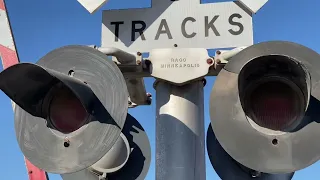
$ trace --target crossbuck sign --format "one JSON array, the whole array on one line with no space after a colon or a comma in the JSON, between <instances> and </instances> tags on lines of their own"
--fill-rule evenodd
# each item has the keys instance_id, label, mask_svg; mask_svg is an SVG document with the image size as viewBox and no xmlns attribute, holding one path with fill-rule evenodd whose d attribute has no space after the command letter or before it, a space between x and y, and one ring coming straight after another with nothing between
<instances>
[{"instance_id":1,"label":"crossbuck sign","mask_svg":"<svg viewBox=\"0 0 320 180\"><path fill-rule=\"evenodd\" d=\"M199 0L183 0L179 1L161 0L153 0L151 8L112 10L107 10L103 11L102 37L102 47L108 47L113 46L123 50L132 51L148 52L153 49L177 47L184 48L204 48L208 49L244 46L253 45L252 13L239 2L225 2L204 4L200 4Z\"/></svg>"}]
</instances>

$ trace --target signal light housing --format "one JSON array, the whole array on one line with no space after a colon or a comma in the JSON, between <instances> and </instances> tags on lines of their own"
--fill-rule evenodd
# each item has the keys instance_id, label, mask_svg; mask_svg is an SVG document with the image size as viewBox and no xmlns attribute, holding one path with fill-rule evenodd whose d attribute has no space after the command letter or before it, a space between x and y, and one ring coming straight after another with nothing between
<instances>
[{"instance_id":1,"label":"signal light housing","mask_svg":"<svg viewBox=\"0 0 320 180\"><path fill-rule=\"evenodd\" d=\"M109 180L144 180L146 176L150 166L151 158L151 149L149 140L146 133L140 123L132 116L128 113L124 127L122 131L121 140L118 144L122 144L126 144L125 147L118 146L114 146L112 150L107 153L103 158L90 167L84 170L78 172L65 174L61 175L64 180L79 180L77 179L96 180L100 177L104 177ZM128 149L130 152L126 154ZM126 143L121 143L121 141L125 142Z\"/></svg>"},{"instance_id":2,"label":"signal light housing","mask_svg":"<svg viewBox=\"0 0 320 180\"><path fill-rule=\"evenodd\" d=\"M210 116L213 130L217 139L223 148L231 157L244 166L257 171L268 173L290 173L304 168L314 163L320 159L320 145L315 143L320 136L318 118L320 115L319 108L320 106L319 101L320 95L319 90L320 74L317 69L320 67L320 58L319 54L308 48L294 43L281 41L271 41L253 45L243 50L231 58L224 68L218 75L211 93L210 102Z\"/></svg>"},{"instance_id":3,"label":"signal light housing","mask_svg":"<svg viewBox=\"0 0 320 180\"><path fill-rule=\"evenodd\" d=\"M76 172L86 168L95 163L105 155L112 147L120 135L127 115L128 105L128 94L126 84L123 76L119 69L112 61L108 60L106 55L92 48L83 46L67 46L52 51L45 56L35 64L25 63L18 64L10 67L0 73L0 88L6 94L18 105L15 108L15 127L17 139L20 147L26 158L33 164L39 168L51 173L56 173L60 174ZM65 122L70 120L70 124Z\"/></svg>"},{"instance_id":4,"label":"signal light housing","mask_svg":"<svg viewBox=\"0 0 320 180\"><path fill-rule=\"evenodd\" d=\"M207 145L207 150L210 161L218 176L223 180L235 179L240 180L291 180L294 175L294 172L285 174L270 174L256 171L248 168L242 165L233 159L231 157L222 147L216 138L212 128L211 124L209 124L206 141Z\"/></svg>"}]
</instances>

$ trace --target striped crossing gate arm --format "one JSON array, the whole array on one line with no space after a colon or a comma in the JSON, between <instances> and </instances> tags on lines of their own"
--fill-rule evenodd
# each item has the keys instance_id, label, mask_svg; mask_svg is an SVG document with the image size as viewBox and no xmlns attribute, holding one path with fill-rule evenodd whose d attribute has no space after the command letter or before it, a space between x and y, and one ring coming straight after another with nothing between
<instances>
[{"instance_id":1,"label":"striped crossing gate arm","mask_svg":"<svg viewBox=\"0 0 320 180\"><path fill-rule=\"evenodd\" d=\"M13 34L12 33L9 19L4 0L0 0L0 58L2 61L3 69L5 69L15 64L19 63L19 60L18 55L16 51ZM25 158L24 157L26 166L28 172L29 180L49 180L46 172L38 168L32 164ZM15 105L12 101L12 106L14 110Z\"/></svg>"}]
</instances>

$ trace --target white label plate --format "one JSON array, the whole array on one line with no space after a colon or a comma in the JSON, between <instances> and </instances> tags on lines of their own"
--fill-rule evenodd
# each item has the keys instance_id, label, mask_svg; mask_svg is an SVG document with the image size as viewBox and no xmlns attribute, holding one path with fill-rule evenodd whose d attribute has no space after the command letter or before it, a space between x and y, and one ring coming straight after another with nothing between
<instances>
[{"instance_id":1,"label":"white label plate","mask_svg":"<svg viewBox=\"0 0 320 180\"><path fill-rule=\"evenodd\" d=\"M177 84L182 84L194 79L204 76L207 74L211 65L207 63L207 59L209 58L208 53L206 49L197 48L187 49L179 48L173 49L155 49L151 51L148 59L152 62L152 71L151 76L168 81Z\"/></svg>"}]
</instances>

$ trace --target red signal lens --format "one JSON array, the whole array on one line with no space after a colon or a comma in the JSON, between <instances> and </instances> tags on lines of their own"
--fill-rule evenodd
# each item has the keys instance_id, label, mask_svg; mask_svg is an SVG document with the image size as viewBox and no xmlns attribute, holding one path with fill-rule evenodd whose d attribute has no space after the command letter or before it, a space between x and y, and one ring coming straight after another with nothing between
<instances>
[{"instance_id":1,"label":"red signal lens","mask_svg":"<svg viewBox=\"0 0 320 180\"><path fill-rule=\"evenodd\" d=\"M80 101L74 94L73 92L66 87L62 87L60 88L55 90L49 109L50 121L55 128L59 131L63 133L69 133L75 131L85 124L86 123L88 118L88 114L86 110Z\"/></svg>"},{"instance_id":2,"label":"red signal lens","mask_svg":"<svg viewBox=\"0 0 320 180\"><path fill-rule=\"evenodd\" d=\"M251 92L249 96L251 116L252 116L253 121L259 125L266 128L274 130L283 130L288 128L293 125L297 121L300 116L301 111L300 110L303 103L300 102L299 93L289 85L281 81L270 81L261 84L257 86Z\"/></svg>"}]
</instances>

